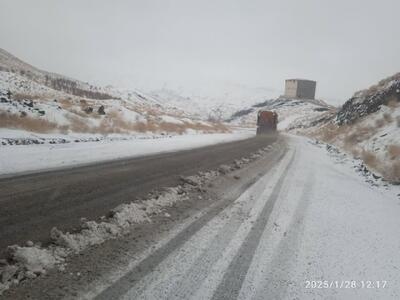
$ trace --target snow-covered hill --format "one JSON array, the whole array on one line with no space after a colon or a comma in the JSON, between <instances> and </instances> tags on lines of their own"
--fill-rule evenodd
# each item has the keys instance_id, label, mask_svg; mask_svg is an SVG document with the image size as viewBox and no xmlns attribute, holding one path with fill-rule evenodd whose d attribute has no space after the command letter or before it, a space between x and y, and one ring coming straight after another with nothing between
<instances>
[{"instance_id":1,"label":"snow-covered hill","mask_svg":"<svg viewBox=\"0 0 400 300\"><path fill-rule=\"evenodd\" d=\"M339 110L336 116L329 122L319 128L315 128L310 134L325 141L336 145L346 150L362 160L373 170L379 173L389 180L400 182L400 72L381 81L368 89L357 92Z\"/></svg>"},{"instance_id":2,"label":"snow-covered hill","mask_svg":"<svg viewBox=\"0 0 400 300\"><path fill-rule=\"evenodd\" d=\"M0 48L0 71L4 71L17 74L26 79L34 82L40 85L43 85L52 89L65 92L72 95L95 99L111 99L115 97L106 93L102 87L98 87L85 82L70 78L62 75L41 70L19 59L8 52Z\"/></svg>"},{"instance_id":3,"label":"snow-covered hill","mask_svg":"<svg viewBox=\"0 0 400 300\"><path fill-rule=\"evenodd\" d=\"M161 99L152 96L137 90L122 90L110 87L98 87L60 75L40 70L20 60L4 50L0 49L0 144L40 142L47 139L42 135L48 135L48 140L53 142L63 140L69 140L72 135L74 140L92 140L112 135L147 136L204 132L218 132L227 130L223 125L204 121L180 108L170 105ZM40 138L31 136L35 134L41 134Z\"/></svg>"},{"instance_id":4,"label":"snow-covered hill","mask_svg":"<svg viewBox=\"0 0 400 300\"><path fill-rule=\"evenodd\" d=\"M209 86L195 90L176 90L165 88L149 92L153 97L164 103L187 111L204 119L213 120L226 120L235 112L244 108L278 96L280 92L273 89L262 87L250 87L242 84L230 83L224 83L213 87Z\"/></svg>"},{"instance_id":5,"label":"snow-covered hill","mask_svg":"<svg viewBox=\"0 0 400 300\"><path fill-rule=\"evenodd\" d=\"M335 108L320 100L295 99L291 99L283 97L279 97L279 98L262 102L236 112L228 119L229 123L240 126L251 127L256 127L257 112L260 110L272 110L278 112L278 129L288 131L294 132L315 126L327 119L330 118L335 111Z\"/></svg>"}]
</instances>

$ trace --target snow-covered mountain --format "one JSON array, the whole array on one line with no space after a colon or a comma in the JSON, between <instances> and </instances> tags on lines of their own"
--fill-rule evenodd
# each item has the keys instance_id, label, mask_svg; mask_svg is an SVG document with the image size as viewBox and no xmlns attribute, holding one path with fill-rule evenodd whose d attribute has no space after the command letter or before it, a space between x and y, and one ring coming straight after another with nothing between
<instances>
[{"instance_id":1,"label":"snow-covered mountain","mask_svg":"<svg viewBox=\"0 0 400 300\"><path fill-rule=\"evenodd\" d=\"M227 129L223 125L204 121L181 108L171 105L161 99L137 90L122 90L111 87L99 87L61 75L44 71L27 64L4 50L0 49L0 132L1 144L6 144L15 137L28 137L33 134L64 135L61 139L75 135L129 135L180 134L188 132L213 132Z\"/></svg>"},{"instance_id":2,"label":"snow-covered mountain","mask_svg":"<svg viewBox=\"0 0 400 300\"><path fill-rule=\"evenodd\" d=\"M389 180L400 182L400 73L382 80L377 84L365 90L360 91L354 94L338 111L334 118L321 126L314 129L308 133L325 141L336 145L344 149L355 156L363 160L370 168L379 173Z\"/></svg>"},{"instance_id":3,"label":"snow-covered mountain","mask_svg":"<svg viewBox=\"0 0 400 300\"><path fill-rule=\"evenodd\" d=\"M153 97L166 104L179 108L184 109L189 112L202 118L212 120L224 120L229 118L235 112L244 108L269 99L279 96L280 92L270 88L260 87L251 87L241 84L228 82L212 87L205 87L194 90L176 90L167 88L151 91L150 93Z\"/></svg>"}]
</instances>

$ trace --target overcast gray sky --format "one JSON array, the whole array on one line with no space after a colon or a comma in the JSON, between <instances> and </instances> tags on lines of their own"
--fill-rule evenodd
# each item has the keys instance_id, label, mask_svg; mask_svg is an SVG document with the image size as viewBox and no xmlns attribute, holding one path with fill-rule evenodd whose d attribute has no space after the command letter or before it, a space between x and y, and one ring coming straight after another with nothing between
<instances>
[{"instance_id":1,"label":"overcast gray sky","mask_svg":"<svg viewBox=\"0 0 400 300\"><path fill-rule=\"evenodd\" d=\"M400 71L400 25L399 20L400 0L333 0L287 0L283 1L185 0L176 1L160 0L125 1L121 0L24 0L0 0L0 47L38 67L71 76L86 81L127 87L151 89L166 86L172 88L196 89L200 86L204 88L228 82L238 83L254 87L267 87L283 91L284 79L292 77L318 80L317 96L337 105L350 97L354 91L368 86L383 78Z\"/></svg>"}]
</instances>

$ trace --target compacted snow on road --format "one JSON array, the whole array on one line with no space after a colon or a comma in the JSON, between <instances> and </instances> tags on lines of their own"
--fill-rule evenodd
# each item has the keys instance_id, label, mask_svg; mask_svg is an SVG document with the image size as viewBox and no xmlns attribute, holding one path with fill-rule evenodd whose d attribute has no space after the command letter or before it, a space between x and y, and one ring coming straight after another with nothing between
<instances>
[{"instance_id":1,"label":"compacted snow on road","mask_svg":"<svg viewBox=\"0 0 400 300\"><path fill-rule=\"evenodd\" d=\"M244 139L254 136L254 132L241 130L230 133L208 134L191 134L152 139L137 139L117 141L108 141L77 143L30 145L17 145L0 147L0 175L4 175L66 167L102 161L154 154L165 152L184 150L215 144L222 143Z\"/></svg>"},{"instance_id":2,"label":"compacted snow on road","mask_svg":"<svg viewBox=\"0 0 400 300\"><path fill-rule=\"evenodd\" d=\"M133 280L139 260L126 269L117 272L83 297L103 299L319 299L400 299L400 239L398 233L400 226L400 201L397 187L372 186L359 174L354 171L351 160L335 157L324 149L303 138L290 137L288 150L282 159L233 203L209 221L179 247L138 280ZM160 242L161 249L165 242Z\"/></svg>"}]
</instances>

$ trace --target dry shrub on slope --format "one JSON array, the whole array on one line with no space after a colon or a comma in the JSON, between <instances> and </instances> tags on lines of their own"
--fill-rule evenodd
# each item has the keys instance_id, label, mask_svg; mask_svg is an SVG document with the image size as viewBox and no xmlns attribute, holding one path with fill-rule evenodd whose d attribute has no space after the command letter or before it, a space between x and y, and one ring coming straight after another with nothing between
<instances>
[{"instance_id":1,"label":"dry shrub on slope","mask_svg":"<svg viewBox=\"0 0 400 300\"><path fill-rule=\"evenodd\" d=\"M371 152L366 150L362 150L361 154L361 158L364 162L366 164L370 167L374 169L378 169L379 165L379 161L375 154Z\"/></svg>"},{"instance_id":2,"label":"dry shrub on slope","mask_svg":"<svg viewBox=\"0 0 400 300\"><path fill-rule=\"evenodd\" d=\"M357 125L353 127L349 127L349 132L345 135L343 139L346 150L350 150L358 144L363 142L369 139L374 135L376 134L378 127Z\"/></svg>"},{"instance_id":3,"label":"dry shrub on slope","mask_svg":"<svg viewBox=\"0 0 400 300\"><path fill-rule=\"evenodd\" d=\"M12 95L12 99L16 101L31 100L43 99L41 98L44 96L31 94L24 93L13 93Z\"/></svg>"},{"instance_id":4,"label":"dry shrub on slope","mask_svg":"<svg viewBox=\"0 0 400 300\"><path fill-rule=\"evenodd\" d=\"M390 180L394 182L400 183L400 161L396 161L396 162L392 164L390 169L389 169L387 174L384 175Z\"/></svg>"},{"instance_id":5,"label":"dry shrub on slope","mask_svg":"<svg viewBox=\"0 0 400 300\"><path fill-rule=\"evenodd\" d=\"M388 153L390 157L391 160L398 159L400 159L400 146L398 145L393 144L388 146Z\"/></svg>"},{"instance_id":6,"label":"dry shrub on slope","mask_svg":"<svg viewBox=\"0 0 400 300\"><path fill-rule=\"evenodd\" d=\"M383 115L383 117L375 122L375 127L372 125L363 125L358 122L353 125L343 125L339 126L333 123L330 123L315 131L313 136L325 142L340 145L349 153L362 159L368 167L380 173L386 179L395 182L400 182L400 145L388 145L386 151L383 155L378 157L373 151L364 149L362 143L371 139L378 131L381 128L392 121L393 118ZM397 118L398 125L400 128L400 120Z\"/></svg>"},{"instance_id":7,"label":"dry shrub on slope","mask_svg":"<svg viewBox=\"0 0 400 300\"><path fill-rule=\"evenodd\" d=\"M14 114L10 114L2 112L0 114L0 128L9 128L20 129L42 133L48 133L53 131L57 128L57 124L48 121L44 119L40 119L32 118L28 116L22 117Z\"/></svg>"}]
</instances>

